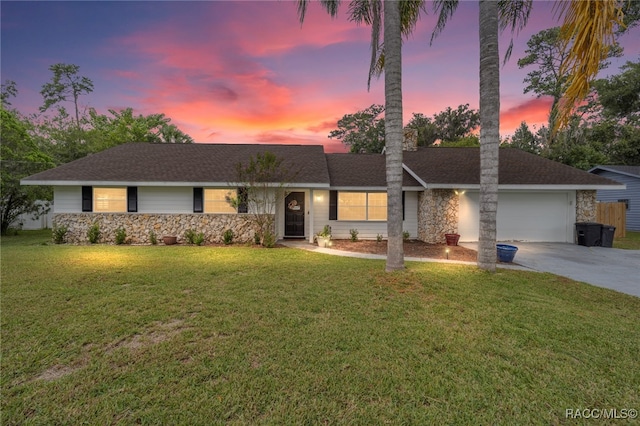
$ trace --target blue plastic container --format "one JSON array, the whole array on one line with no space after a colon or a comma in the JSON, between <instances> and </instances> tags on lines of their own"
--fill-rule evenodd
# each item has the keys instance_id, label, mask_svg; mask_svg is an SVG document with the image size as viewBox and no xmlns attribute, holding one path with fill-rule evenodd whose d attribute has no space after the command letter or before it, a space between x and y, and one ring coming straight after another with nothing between
<instances>
[{"instance_id":1,"label":"blue plastic container","mask_svg":"<svg viewBox=\"0 0 640 426\"><path fill-rule=\"evenodd\" d=\"M513 260L518 249L516 246L509 245L505 244L497 244L497 257L500 262L511 263Z\"/></svg>"}]
</instances>

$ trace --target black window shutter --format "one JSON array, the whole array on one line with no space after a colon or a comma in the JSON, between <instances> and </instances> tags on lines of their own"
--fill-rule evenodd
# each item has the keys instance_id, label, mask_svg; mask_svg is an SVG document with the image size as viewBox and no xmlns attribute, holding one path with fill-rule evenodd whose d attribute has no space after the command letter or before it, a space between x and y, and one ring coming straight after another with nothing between
<instances>
[{"instance_id":1,"label":"black window shutter","mask_svg":"<svg viewBox=\"0 0 640 426\"><path fill-rule=\"evenodd\" d=\"M137 202L137 187L127 187L127 211L130 212L136 212L138 211Z\"/></svg>"},{"instance_id":2,"label":"black window shutter","mask_svg":"<svg viewBox=\"0 0 640 426\"><path fill-rule=\"evenodd\" d=\"M331 190L329 196L329 220L337 220L338 200L338 192L334 190Z\"/></svg>"},{"instance_id":3,"label":"black window shutter","mask_svg":"<svg viewBox=\"0 0 640 426\"><path fill-rule=\"evenodd\" d=\"M193 212L196 213L202 213L203 211L203 188L201 187L194 187L193 190Z\"/></svg>"},{"instance_id":4,"label":"black window shutter","mask_svg":"<svg viewBox=\"0 0 640 426\"><path fill-rule=\"evenodd\" d=\"M82 211L85 212L92 212L92 187L90 186L82 186Z\"/></svg>"},{"instance_id":5,"label":"black window shutter","mask_svg":"<svg viewBox=\"0 0 640 426\"><path fill-rule=\"evenodd\" d=\"M238 213L248 213L248 191L246 187L241 187L237 189L238 205Z\"/></svg>"},{"instance_id":6,"label":"black window shutter","mask_svg":"<svg viewBox=\"0 0 640 426\"><path fill-rule=\"evenodd\" d=\"M403 222L405 219L405 191L402 191L402 212L403 218L402 216Z\"/></svg>"}]
</instances>

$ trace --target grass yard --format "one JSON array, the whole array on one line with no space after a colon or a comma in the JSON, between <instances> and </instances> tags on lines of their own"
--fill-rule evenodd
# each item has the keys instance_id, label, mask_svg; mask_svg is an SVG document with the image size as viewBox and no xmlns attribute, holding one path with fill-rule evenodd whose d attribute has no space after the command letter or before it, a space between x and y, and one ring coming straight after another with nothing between
<instances>
[{"instance_id":1,"label":"grass yard","mask_svg":"<svg viewBox=\"0 0 640 426\"><path fill-rule=\"evenodd\" d=\"M614 238L613 245L614 248L636 250L640 250L640 231L626 231L626 236L623 238Z\"/></svg>"},{"instance_id":2,"label":"grass yard","mask_svg":"<svg viewBox=\"0 0 640 426\"><path fill-rule=\"evenodd\" d=\"M466 266L408 262L406 271L387 275L383 262L330 256L286 248L167 246L89 246L47 245L51 233L25 232L19 236L2 238L1 353L2 424L385 424L575 424L565 417L566 409L640 409L640 299L548 274L501 270L493 275Z\"/></svg>"}]
</instances>

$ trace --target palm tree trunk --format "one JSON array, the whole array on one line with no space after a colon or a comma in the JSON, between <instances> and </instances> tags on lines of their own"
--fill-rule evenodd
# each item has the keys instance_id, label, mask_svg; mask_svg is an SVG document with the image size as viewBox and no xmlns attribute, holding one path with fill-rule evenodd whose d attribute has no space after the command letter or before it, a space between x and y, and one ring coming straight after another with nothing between
<instances>
[{"instance_id":1,"label":"palm tree trunk","mask_svg":"<svg viewBox=\"0 0 640 426\"><path fill-rule=\"evenodd\" d=\"M498 43L499 28L498 13L498 2L491 0L481 0L479 4L480 66L480 195L479 205L480 211L478 265L482 269L495 272L497 256L496 246L498 194L499 134L500 88L499 70L500 62Z\"/></svg>"},{"instance_id":2,"label":"palm tree trunk","mask_svg":"<svg viewBox=\"0 0 640 426\"><path fill-rule=\"evenodd\" d=\"M403 137L402 98L402 63L401 52L402 42L400 12L400 6L397 0L386 0L384 4L385 88L385 130L387 190L388 198L387 223L388 245L386 271L404 269L404 260L402 226L402 141Z\"/></svg>"}]
</instances>

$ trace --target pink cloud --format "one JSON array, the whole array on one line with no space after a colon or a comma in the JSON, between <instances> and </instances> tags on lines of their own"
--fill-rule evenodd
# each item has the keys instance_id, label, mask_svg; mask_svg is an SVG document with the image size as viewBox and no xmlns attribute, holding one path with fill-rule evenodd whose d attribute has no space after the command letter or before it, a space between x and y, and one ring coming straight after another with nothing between
<instances>
[{"instance_id":1,"label":"pink cloud","mask_svg":"<svg viewBox=\"0 0 640 426\"><path fill-rule=\"evenodd\" d=\"M552 102L551 97L542 97L529 100L501 112L500 119L500 126L504 133L512 133L524 121L530 126L536 124L544 124L548 122L548 117Z\"/></svg>"}]
</instances>

